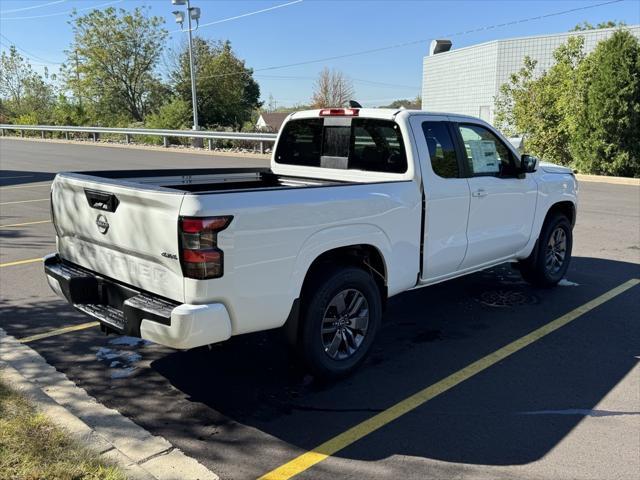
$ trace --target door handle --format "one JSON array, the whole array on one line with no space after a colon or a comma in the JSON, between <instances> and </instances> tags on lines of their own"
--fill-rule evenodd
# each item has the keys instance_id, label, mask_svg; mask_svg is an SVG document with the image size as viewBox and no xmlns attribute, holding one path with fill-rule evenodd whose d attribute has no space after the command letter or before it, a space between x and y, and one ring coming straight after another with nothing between
<instances>
[{"instance_id":1,"label":"door handle","mask_svg":"<svg viewBox=\"0 0 640 480\"><path fill-rule=\"evenodd\" d=\"M472 194L473 197L484 197L488 195L488 193L486 190L482 189L475 190Z\"/></svg>"},{"instance_id":2,"label":"door handle","mask_svg":"<svg viewBox=\"0 0 640 480\"><path fill-rule=\"evenodd\" d=\"M115 212L119 204L118 198L113 194L107 192L103 192L94 190L85 189L85 195L89 204L91 208L102 210L110 212Z\"/></svg>"}]
</instances>

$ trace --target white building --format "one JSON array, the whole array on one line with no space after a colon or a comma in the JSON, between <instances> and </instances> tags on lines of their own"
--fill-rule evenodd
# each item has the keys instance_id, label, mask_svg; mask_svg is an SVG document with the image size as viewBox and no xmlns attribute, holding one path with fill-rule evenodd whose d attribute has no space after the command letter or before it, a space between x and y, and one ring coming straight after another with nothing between
<instances>
[{"instance_id":1,"label":"white building","mask_svg":"<svg viewBox=\"0 0 640 480\"><path fill-rule=\"evenodd\" d=\"M450 50L451 42L446 40L436 40L432 42L429 56L424 57L423 65L422 108L430 111L439 111L471 115L492 122L494 115L494 98L498 94L500 86L508 81L511 74L522 68L524 56L529 56L537 61L536 74L549 69L553 64L553 51L573 36L583 36L585 53L592 52L599 41L609 38L617 28L593 30L498 40L463 48ZM640 40L640 25L625 27Z\"/></svg>"}]
</instances>

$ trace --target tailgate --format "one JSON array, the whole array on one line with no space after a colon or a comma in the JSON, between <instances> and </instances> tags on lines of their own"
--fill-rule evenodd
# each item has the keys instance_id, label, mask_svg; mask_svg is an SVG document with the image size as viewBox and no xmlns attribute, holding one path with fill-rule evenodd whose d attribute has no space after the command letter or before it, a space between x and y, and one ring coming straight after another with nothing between
<instances>
[{"instance_id":1,"label":"tailgate","mask_svg":"<svg viewBox=\"0 0 640 480\"><path fill-rule=\"evenodd\" d=\"M178 220L183 193L132 185L120 185L74 174L62 174L57 176L52 186L52 208L54 223L58 237L58 251L62 258L98 273L141 289L182 303L184 297L183 276L179 259L178 230Z\"/></svg>"}]
</instances>

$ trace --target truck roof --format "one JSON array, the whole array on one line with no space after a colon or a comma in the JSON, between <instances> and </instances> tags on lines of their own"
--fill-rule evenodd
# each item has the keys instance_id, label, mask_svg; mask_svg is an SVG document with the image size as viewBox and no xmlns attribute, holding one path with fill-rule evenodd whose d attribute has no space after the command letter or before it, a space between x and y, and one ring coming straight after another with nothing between
<instances>
[{"instance_id":1,"label":"truck roof","mask_svg":"<svg viewBox=\"0 0 640 480\"><path fill-rule=\"evenodd\" d=\"M423 115L444 116L455 117L461 119L465 119L480 120L476 117L446 112L437 112L422 110L413 110L401 108L359 108L357 117L375 118L392 120L401 112L409 116L416 115ZM287 120L293 119L312 118L319 117L322 109L314 109L294 112L290 114Z\"/></svg>"}]
</instances>

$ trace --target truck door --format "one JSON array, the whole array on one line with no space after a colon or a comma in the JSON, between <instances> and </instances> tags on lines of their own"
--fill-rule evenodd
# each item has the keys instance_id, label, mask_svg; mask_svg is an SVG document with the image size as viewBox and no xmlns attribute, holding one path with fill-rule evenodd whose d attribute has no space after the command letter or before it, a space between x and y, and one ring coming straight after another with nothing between
<instances>
[{"instance_id":1,"label":"truck door","mask_svg":"<svg viewBox=\"0 0 640 480\"><path fill-rule=\"evenodd\" d=\"M455 147L453 129L446 116L425 116L411 116L411 124L421 165L425 202L424 206L422 276L422 281L426 282L450 275L457 270L464 258L467 247L467 223L470 201L470 192L468 182L464 175L460 153Z\"/></svg>"},{"instance_id":2,"label":"truck door","mask_svg":"<svg viewBox=\"0 0 640 480\"><path fill-rule=\"evenodd\" d=\"M511 257L528 243L531 234L536 205L537 185L533 177L518 178L516 169L517 157L497 133L484 124L470 122L454 124L459 147L465 157L465 168L467 172L471 196L467 232L468 246L466 255L460 269L477 267Z\"/></svg>"}]
</instances>

